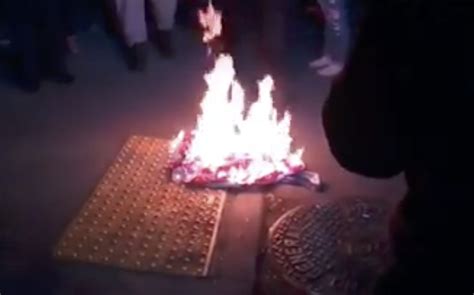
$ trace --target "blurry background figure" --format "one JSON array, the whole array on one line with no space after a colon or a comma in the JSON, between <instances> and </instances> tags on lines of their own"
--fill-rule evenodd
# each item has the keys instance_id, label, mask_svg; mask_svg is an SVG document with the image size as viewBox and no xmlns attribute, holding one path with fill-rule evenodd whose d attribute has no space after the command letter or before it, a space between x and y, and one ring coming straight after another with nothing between
<instances>
[{"instance_id":1,"label":"blurry background figure","mask_svg":"<svg viewBox=\"0 0 474 295\"><path fill-rule=\"evenodd\" d=\"M294 4L294 1L282 0L260 0L260 15L257 15L259 22L259 29L261 44L260 58L264 60L267 69L266 73L271 73L277 76L283 72L283 66L282 62L286 54L287 44L287 36L289 12Z\"/></svg>"},{"instance_id":2,"label":"blurry background figure","mask_svg":"<svg viewBox=\"0 0 474 295\"><path fill-rule=\"evenodd\" d=\"M239 1L235 0L214 0L213 2L218 10L223 10L223 29L222 38L225 44L225 51L231 53L234 57L237 56L236 49L240 42L247 33L256 33L256 36L252 36L257 40L256 44L258 53L260 60L264 62L264 67L267 67L266 72L270 73L272 68L279 62L285 53L286 45L286 38L288 11L293 1L287 0L261 0L257 1L243 0Z\"/></svg>"},{"instance_id":3,"label":"blurry background figure","mask_svg":"<svg viewBox=\"0 0 474 295\"><path fill-rule=\"evenodd\" d=\"M98 1L90 0L68 0L67 8L69 12L70 20L70 30L68 31L68 35L66 39L67 47L68 51L73 54L80 54L79 38L76 36L82 32L90 30L93 25L97 23L99 16L100 7L106 3ZM103 15L100 15L100 18L103 19Z\"/></svg>"},{"instance_id":4,"label":"blurry background figure","mask_svg":"<svg viewBox=\"0 0 474 295\"><path fill-rule=\"evenodd\" d=\"M121 26L121 30L128 48L128 59L130 70L144 70L146 62L146 43L148 39L145 4L145 0L115 0L115 6L118 18ZM166 57L171 57L175 54L171 42L171 32L174 26L175 16L177 5L177 0L150 0L149 6L153 13L157 27L156 38L156 44L162 55Z\"/></svg>"},{"instance_id":5,"label":"blurry background figure","mask_svg":"<svg viewBox=\"0 0 474 295\"><path fill-rule=\"evenodd\" d=\"M233 56L237 73L240 79L245 82L246 69L249 81L262 78L266 74L271 74L276 84L274 95L277 106L283 108L287 103L286 98L291 97L287 92L287 51L289 47L287 42L289 17L293 8L297 6L297 2L290 0L213 0L214 7L223 12L223 32L220 38L223 45L221 50ZM251 68L245 69L245 64L253 64ZM255 84L249 84L249 90Z\"/></svg>"},{"instance_id":6,"label":"blurry background figure","mask_svg":"<svg viewBox=\"0 0 474 295\"><path fill-rule=\"evenodd\" d=\"M6 0L6 6L8 14L11 31L13 46L19 57L19 83L22 89L31 92L37 91L40 86L40 82L42 78L49 78L59 83L69 84L73 82L74 78L69 72L66 65L66 37L72 29L70 19L69 3L59 0L44 0L40 1L30 0Z\"/></svg>"},{"instance_id":7,"label":"blurry background figure","mask_svg":"<svg viewBox=\"0 0 474 295\"><path fill-rule=\"evenodd\" d=\"M316 69L321 76L332 77L340 73L343 68L346 55L349 48L349 42L350 34L349 30L347 5L346 0L318 0L320 8L324 15L325 24L324 43L324 48L322 56L315 60L309 63L309 67Z\"/></svg>"},{"instance_id":8,"label":"blurry background figure","mask_svg":"<svg viewBox=\"0 0 474 295\"><path fill-rule=\"evenodd\" d=\"M68 5L64 4L64 10L68 17L68 27L66 39L66 46L68 51L73 54L78 54L80 50L77 39L77 34L81 31L85 29L89 24L90 20L87 19L89 14L86 8L87 1L83 0L68 0L66 4Z\"/></svg>"}]
</instances>

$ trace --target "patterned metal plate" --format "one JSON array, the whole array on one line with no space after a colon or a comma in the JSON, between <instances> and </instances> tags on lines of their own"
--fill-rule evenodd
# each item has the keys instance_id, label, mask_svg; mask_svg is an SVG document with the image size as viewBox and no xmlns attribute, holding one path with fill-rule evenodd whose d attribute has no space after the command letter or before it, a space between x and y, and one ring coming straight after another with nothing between
<instances>
[{"instance_id":1,"label":"patterned metal plate","mask_svg":"<svg viewBox=\"0 0 474 295\"><path fill-rule=\"evenodd\" d=\"M387 213L386 206L377 203L358 200L344 200L327 203L323 205L301 206L287 212L270 228L270 254L272 263L276 266L280 275L292 285L300 289L318 294L367 294L371 288L373 283L384 267L386 260L388 240L385 234Z\"/></svg>"},{"instance_id":2,"label":"patterned metal plate","mask_svg":"<svg viewBox=\"0 0 474 295\"><path fill-rule=\"evenodd\" d=\"M169 181L168 141L143 137L132 137L123 149L79 214L69 226L56 247L55 256L61 259L102 264L133 270L162 272L205 277L208 273L225 199L224 191L208 190L194 190Z\"/></svg>"}]
</instances>

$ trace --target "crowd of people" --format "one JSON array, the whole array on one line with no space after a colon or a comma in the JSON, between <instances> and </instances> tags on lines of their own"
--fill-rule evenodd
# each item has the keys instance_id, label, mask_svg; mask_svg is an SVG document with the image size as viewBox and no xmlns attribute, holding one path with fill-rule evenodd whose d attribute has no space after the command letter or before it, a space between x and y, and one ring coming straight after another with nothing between
<instances>
[{"instance_id":1,"label":"crowd of people","mask_svg":"<svg viewBox=\"0 0 474 295\"><path fill-rule=\"evenodd\" d=\"M3 21L0 25L5 28L3 42L11 46L16 62L15 71L18 75L18 84L24 91L35 92L39 90L42 80L48 79L65 84L70 84L74 82L75 78L68 68L66 60L67 53L78 51L75 35L77 30L83 26L88 12L86 2L75 0L71 1L53 0L36 1L32 0L2 0L2 17ZM108 26L113 28L117 25L127 47L128 60L130 68L138 70L144 67L143 45L147 38L145 15L145 1L127 0L104 1L104 7L107 11L106 15L109 22L117 22ZM174 25L174 17L178 0L154 0L151 7L156 17L158 43L164 55L169 56L173 55L170 33ZM91 6L98 6L90 1Z\"/></svg>"},{"instance_id":2,"label":"crowd of people","mask_svg":"<svg viewBox=\"0 0 474 295\"><path fill-rule=\"evenodd\" d=\"M33 92L39 91L42 80L48 79L65 84L73 83L75 78L68 68L66 60L67 52L78 52L75 34L92 23L91 11L101 11L106 28L118 36L124 50L129 70L142 71L146 68L148 43L153 43L164 58L173 58L175 54L173 43L173 32L178 6L184 11L191 11L188 14L181 12L182 17L196 19L196 10L207 5L208 1L168 0L105 0L101 2L85 0L73 0L69 1L57 0L0 0L1 9L0 26L4 30L2 39L12 47L17 61L15 68L18 84L24 91ZM252 23L261 38L260 57L268 65L276 65L284 53L285 45L285 32L290 5L297 6L295 2L284 0L239 1L233 0L216 0L212 3L224 13L223 50L232 52L239 37L239 27L243 22ZM347 40L349 31L346 19L346 0L298 1L300 8L320 7L326 22L325 28L326 49L323 56L310 63L310 67L317 69L320 75L332 77L340 73L343 67L345 53L348 47ZM247 8L255 11L250 15L241 12ZM278 72L277 68L267 70Z\"/></svg>"},{"instance_id":3,"label":"crowd of people","mask_svg":"<svg viewBox=\"0 0 474 295\"><path fill-rule=\"evenodd\" d=\"M474 26L474 2L452 0L365 0L364 15L357 37L349 44L350 27L346 23L347 0L319 0L326 22L326 46L323 55L309 64L323 76L337 76L323 111L323 123L332 153L343 167L356 173L371 177L384 178L405 172L409 190L394 216L391 229L396 262L378 284L376 294L466 294L473 292L471 267L473 246L469 236L472 212L472 180L465 168L469 167L471 150L467 135L472 125L469 104L474 95L472 70L474 66L474 40L470 31ZM73 14L70 4L60 0L3 0L12 43L19 57L20 86L29 91L37 91L44 77L50 78L60 83L72 83L75 77L69 72L65 59L67 38L74 35ZM165 57L173 57L172 36L177 0L152 0L148 6L155 18L155 32L147 33L147 17L145 0L114 0L112 14L117 17L128 53L129 65L132 70L143 70L145 63L147 35L155 35L160 49ZM284 44L282 37L285 14L291 1L279 0L260 0L262 16L259 20L262 36L264 55L271 60L277 60ZM245 1L229 0L216 0L215 4L224 11L226 50L232 51L237 38L235 12Z\"/></svg>"}]
</instances>

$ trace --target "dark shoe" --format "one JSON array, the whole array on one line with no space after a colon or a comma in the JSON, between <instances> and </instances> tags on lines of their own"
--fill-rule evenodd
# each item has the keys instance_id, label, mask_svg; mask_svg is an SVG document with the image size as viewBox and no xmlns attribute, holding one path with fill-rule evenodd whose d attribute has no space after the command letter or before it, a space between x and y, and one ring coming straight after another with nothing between
<instances>
[{"instance_id":1,"label":"dark shoe","mask_svg":"<svg viewBox=\"0 0 474 295\"><path fill-rule=\"evenodd\" d=\"M169 30L158 30L156 37L156 45L161 55L166 58L173 58L175 55L175 51L173 46L172 43L171 31Z\"/></svg>"},{"instance_id":2,"label":"dark shoe","mask_svg":"<svg viewBox=\"0 0 474 295\"><path fill-rule=\"evenodd\" d=\"M133 71L139 71L141 72L145 70L146 66L146 43L138 43L128 48L128 61L129 69Z\"/></svg>"}]
</instances>

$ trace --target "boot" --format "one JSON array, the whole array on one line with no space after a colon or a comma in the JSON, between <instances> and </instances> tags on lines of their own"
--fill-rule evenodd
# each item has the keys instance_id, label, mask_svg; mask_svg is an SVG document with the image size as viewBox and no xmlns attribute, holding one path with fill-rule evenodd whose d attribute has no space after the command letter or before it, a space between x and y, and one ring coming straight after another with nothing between
<instances>
[{"instance_id":1,"label":"boot","mask_svg":"<svg viewBox=\"0 0 474 295\"><path fill-rule=\"evenodd\" d=\"M146 66L146 44L147 43L144 42L135 44L131 47L129 47L128 52L128 61L129 69L133 71L137 71L142 72L145 70Z\"/></svg>"}]
</instances>

